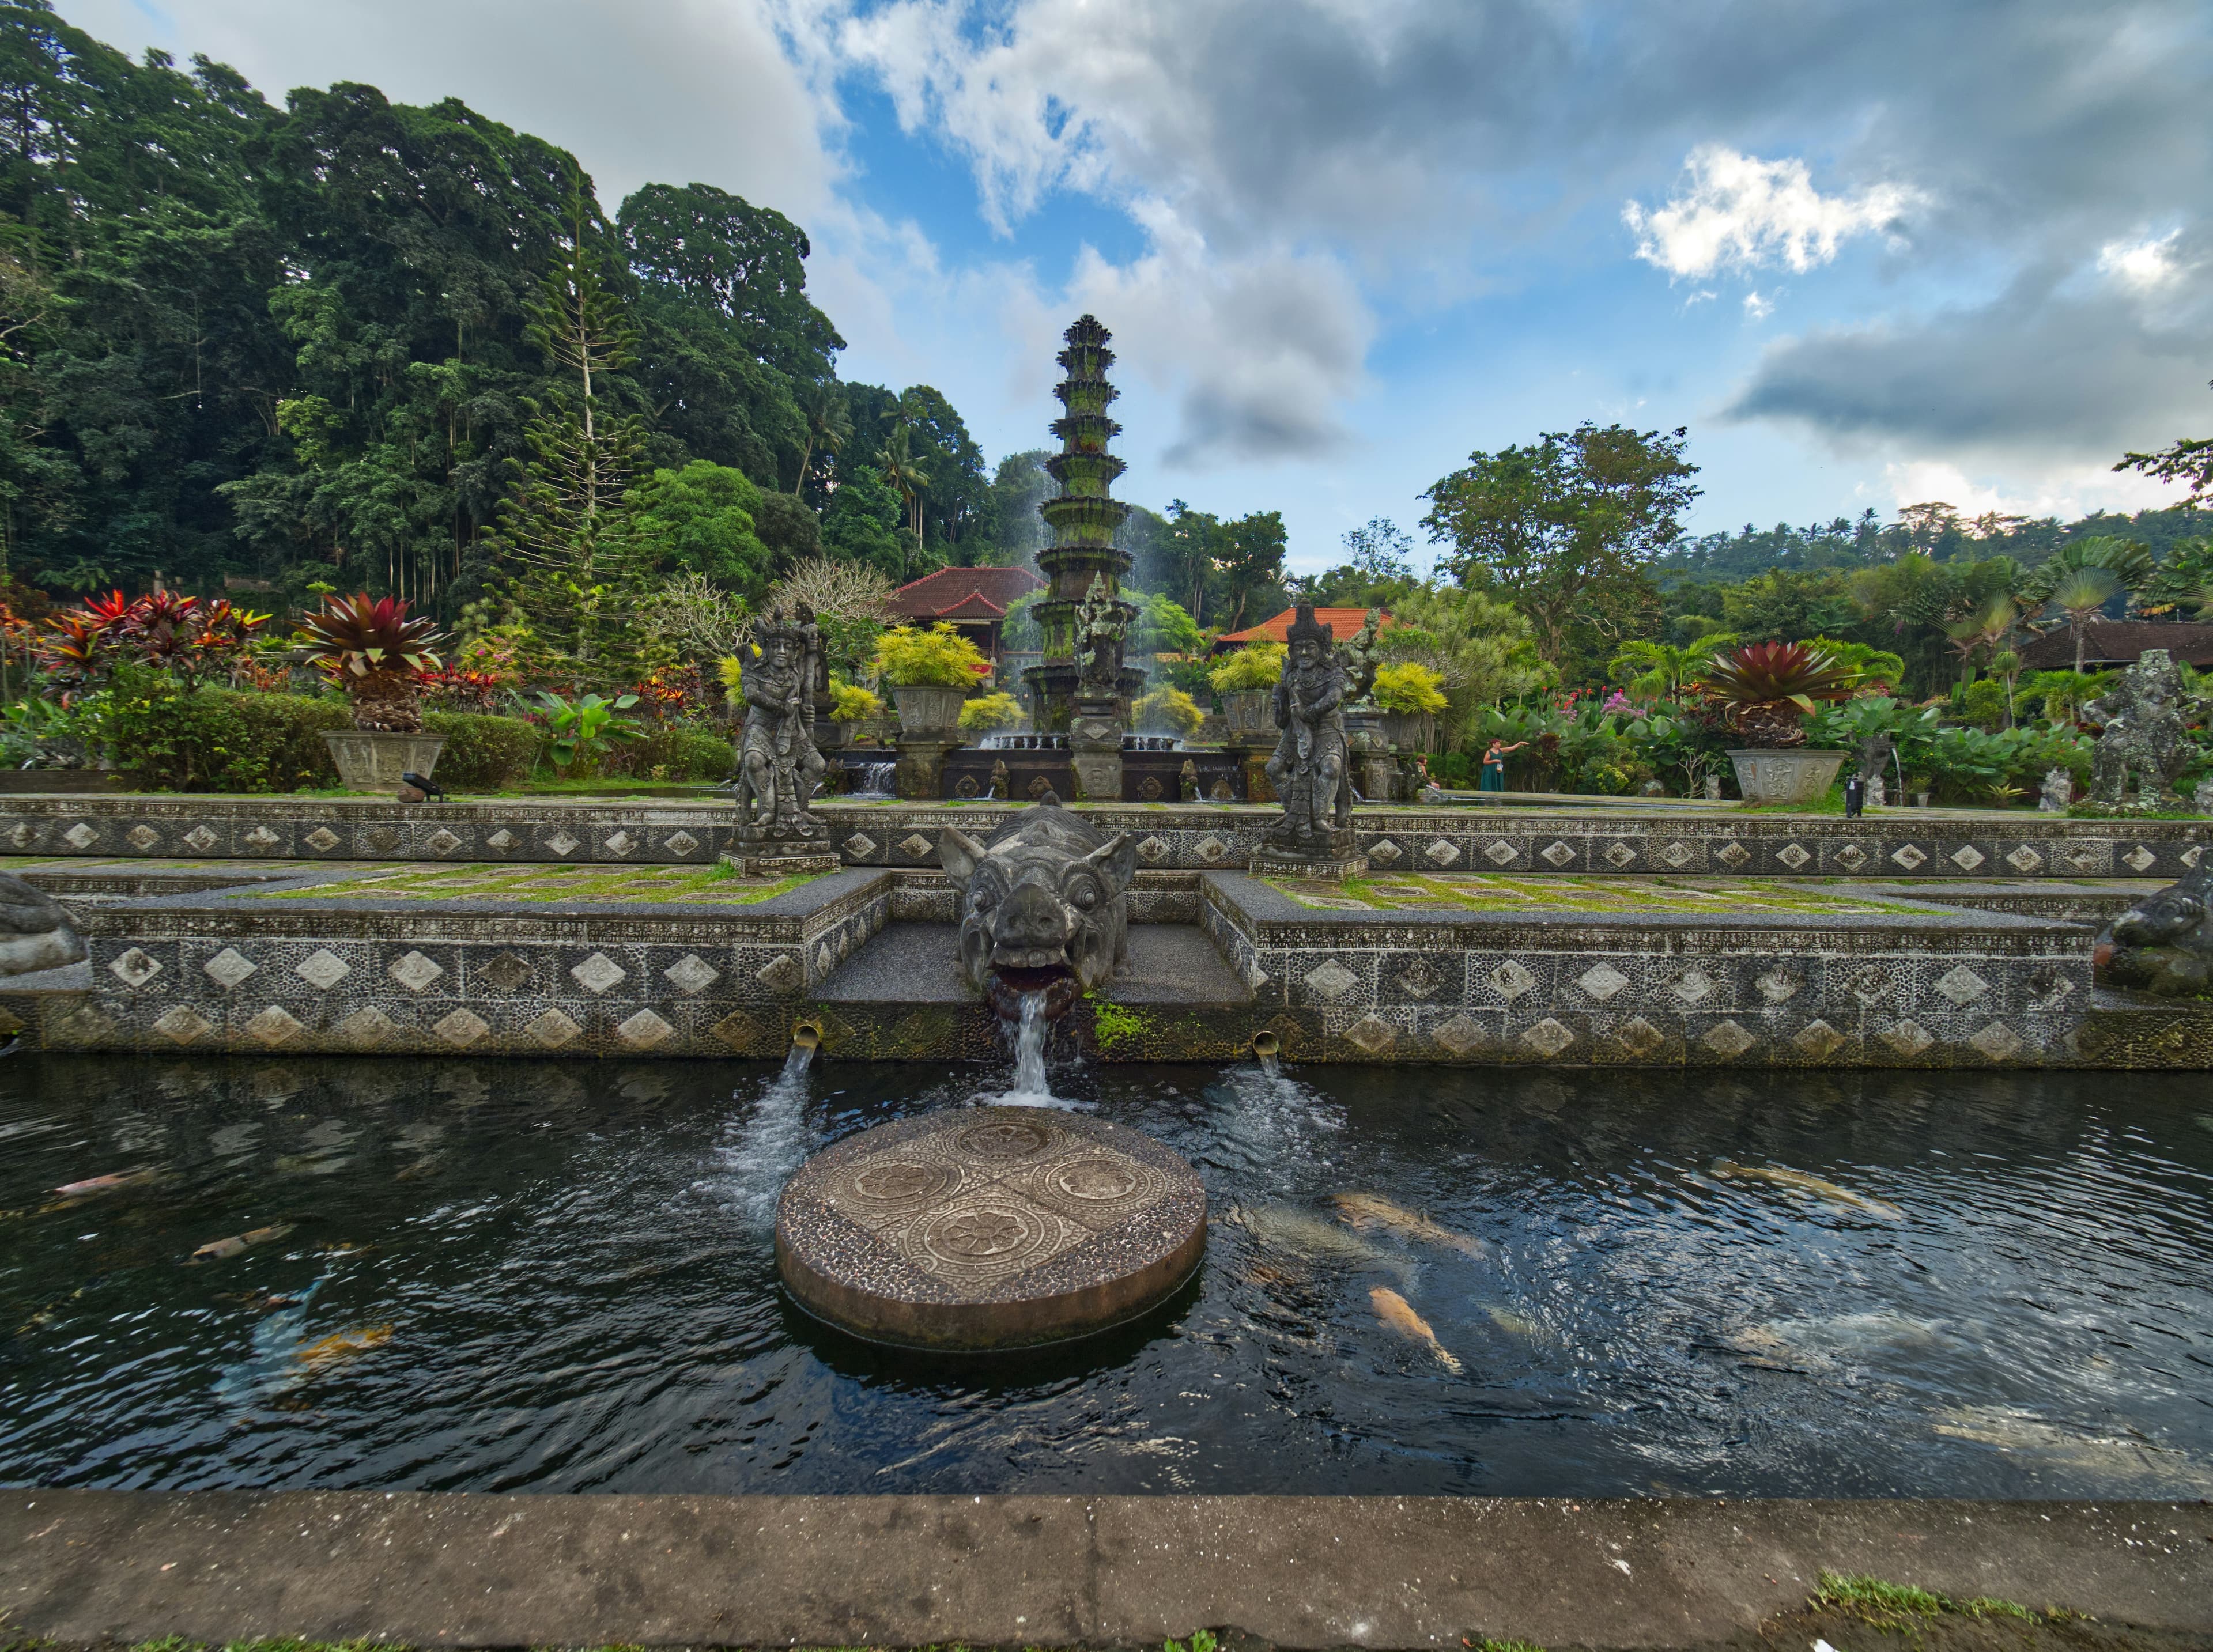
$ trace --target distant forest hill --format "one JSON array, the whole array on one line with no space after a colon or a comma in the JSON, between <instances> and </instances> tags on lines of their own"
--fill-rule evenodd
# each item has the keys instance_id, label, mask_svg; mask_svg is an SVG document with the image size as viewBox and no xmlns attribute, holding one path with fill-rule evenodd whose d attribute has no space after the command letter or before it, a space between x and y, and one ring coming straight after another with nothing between
<instances>
[{"instance_id":1,"label":"distant forest hill","mask_svg":"<svg viewBox=\"0 0 2213 1652\"><path fill-rule=\"evenodd\" d=\"M1801 527L1782 524L1764 530L1752 525L1687 539L1649 565L1652 576L1665 589L1688 582L1731 585L1777 569L1796 572L1848 571L1891 563L1908 552L1920 552L1942 561L2009 557L2026 568L2040 564L2067 541L2105 535L2142 543L2161 562L2174 546L2213 535L2213 510L2179 507L2121 515L2098 512L2068 522L1989 513L1968 519L1941 502L1905 507L1893 522L1883 523L1870 509L1856 519L1843 517Z\"/></svg>"}]
</instances>

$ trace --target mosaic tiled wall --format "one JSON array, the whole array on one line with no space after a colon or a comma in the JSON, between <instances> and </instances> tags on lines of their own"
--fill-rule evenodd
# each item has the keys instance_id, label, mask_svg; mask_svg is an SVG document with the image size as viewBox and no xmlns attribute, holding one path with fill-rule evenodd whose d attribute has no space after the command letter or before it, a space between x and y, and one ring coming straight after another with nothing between
<instances>
[{"instance_id":1,"label":"mosaic tiled wall","mask_svg":"<svg viewBox=\"0 0 2213 1652\"><path fill-rule=\"evenodd\" d=\"M2076 1064L2076 1033L2093 999L2089 953L2082 930L2004 914L1919 918L1854 917L1718 924L1709 918L1641 917L1607 923L1530 916L1412 923L1302 910L1251 878L1228 876L1207 881L1204 921L1211 937L1254 991L1260 1011L1294 1010L1285 1044L1296 1059L1647 1065L1982 1066Z\"/></svg>"},{"instance_id":2,"label":"mosaic tiled wall","mask_svg":"<svg viewBox=\"0 0 2213 1652\"><path fill-rule=\"evenodd\" d=\"M88 913L90 994L46 1027L47 1047L67 1049L674 1055L774 1054L785 1047L792 1009L889 920L892 879L848 873L817 881L802 911L546 917L543 913L340 909L305 902L283 911L180 900Z\"/></svg>"},{"instance_id":3,"label":"mosaic tiled wall","mask_svg":"<svg viewBox=\"0 0 2213 1652\"><path fill-rule=\"evenodd\" d=\"M2177 877L2197 862L2206 826L2186 820L2119 822L1899 810L1866 820L1717 814L1405 808L1360 812L1354 821L1363 850L1381 871L1887 877ZM0 852L52 856L710 863L735 844L731 810L714 802L637 808L504 800L412 806L344 800L93 796L0 799ZM1089 810L1100 826L1137 833L1141 865L1159 870L1241 870L1273 811L1248 806L1155 806ZM848 865L905 868L936 864L937 831L949 824L984 837L1009 813L994 806L861 805L821 804L831 842Z\"/></svg>"}]
</instances>

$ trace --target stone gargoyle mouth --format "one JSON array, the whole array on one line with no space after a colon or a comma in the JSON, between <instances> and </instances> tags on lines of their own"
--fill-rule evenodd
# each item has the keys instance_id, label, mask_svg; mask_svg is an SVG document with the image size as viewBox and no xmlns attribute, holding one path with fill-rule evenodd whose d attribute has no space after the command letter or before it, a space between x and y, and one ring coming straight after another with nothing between
<instances>
[{"instance_id":1,"label":"stone gargoyle mouth","mask_svg":"<svg viewBox=\"0 0 2213 1652\"><path fill-rule=\"evenodd\" d=\"M1019 1021L1023 998L1033 993L1044 994L1043 1013L1047 1020L1058 1020L1068 1013L1082 995L1076 970L1065 955L1046 949L995 948L985 985L986 997L997 1014L1004 1020Z\"/></svg>"}]
</instances>

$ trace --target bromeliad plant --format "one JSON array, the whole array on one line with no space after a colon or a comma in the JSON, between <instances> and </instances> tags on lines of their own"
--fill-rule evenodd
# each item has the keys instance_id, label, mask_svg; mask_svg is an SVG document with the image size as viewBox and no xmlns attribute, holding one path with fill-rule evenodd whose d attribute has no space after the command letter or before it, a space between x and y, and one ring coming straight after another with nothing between
<instances>
[{"instance_id":1,"label":"bromeliad plant","mask_svg":"<svg viewBox=\"0 0 2213 1652\"><path fill-rule=\"evenodd\" d=\"M430 617L409 617L406 600L387 598L375 600L363 592L352 597L326 596L322 608L302 619L296 639L311 647L313 661L351 697L356 728L370 732L419 733L422 728L421 689L424 675L442 668L434 646L443 642Z\"/></svg>"},{"instance_id":2,"label":"bromeliad plant","mask_svg":"<svg viewBox=\"0 0 2213 1652\"><path fill-rule=\"evenodd\" d=\"M1769 643L1745 645L1713 656L1698 686L1752 747L1777 748L1803 745L1806 736L1801 721L1820 705L1850 699L1855 674L1824 649L1801 643Z\"/></svg>"}]
</instances>

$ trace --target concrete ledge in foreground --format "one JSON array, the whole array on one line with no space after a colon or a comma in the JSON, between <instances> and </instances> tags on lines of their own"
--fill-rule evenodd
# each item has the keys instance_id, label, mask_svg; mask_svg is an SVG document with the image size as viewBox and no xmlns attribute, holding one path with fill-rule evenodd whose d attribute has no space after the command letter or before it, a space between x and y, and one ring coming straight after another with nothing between
<instances>
[{"instance_id":1,"label":"concrete ledge in foreground","mask_svg":"<svg viewBox=\"0 0 2213 1652\"><path fill-rule=\"evenodd\" d=\"M1450 1646L1480 1634L1598 1648L1686 1647L1720 1641L1803 1602L1823 1568L1872 1574L1957 1596L1990 1595L2169 1631L2213 1628L2213 1508L2204 1504L1650 1501L1280 1497L495 1496L380 1492L153 1493L36 1490L0 1492L0 1609L9 1629L69 1642L363 1637L426 1646L646 1644L1152 1644L1202 1626L1236 1626L1287 1648Z\"/></svg>"}]
</instances>

